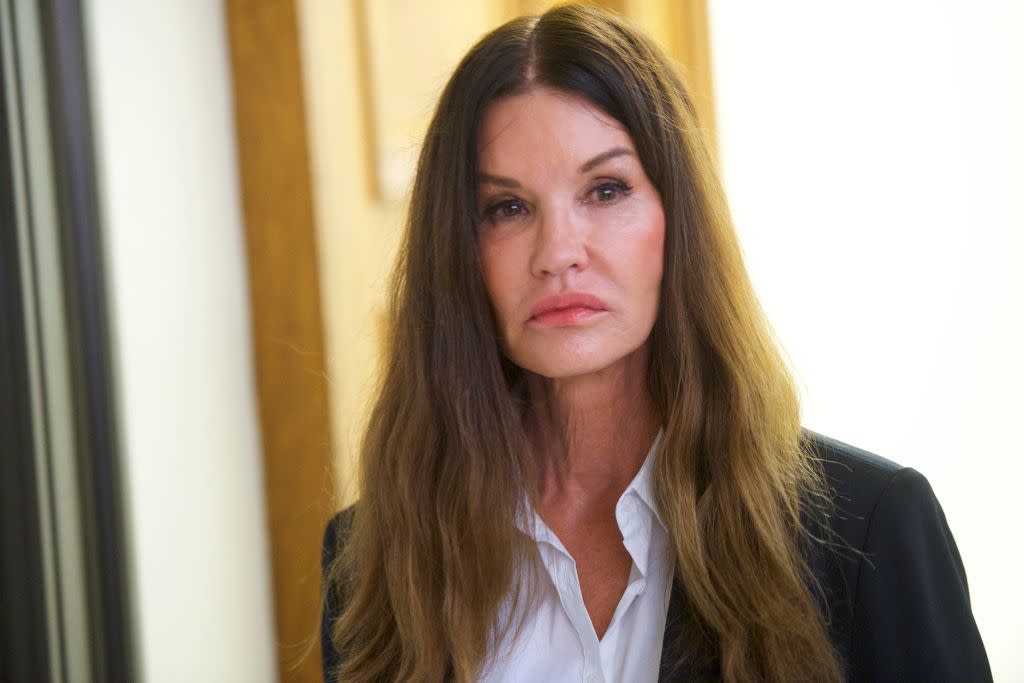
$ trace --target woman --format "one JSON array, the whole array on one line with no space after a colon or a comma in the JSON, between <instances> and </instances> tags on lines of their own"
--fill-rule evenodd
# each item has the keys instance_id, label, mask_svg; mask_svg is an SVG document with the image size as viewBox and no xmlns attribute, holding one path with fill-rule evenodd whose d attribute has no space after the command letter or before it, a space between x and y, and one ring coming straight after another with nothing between
<instances>
[{"instance_id":1,"label":"woman","mask_svg":"<svg viewBox=\"0 0 1024 683\"><path fill-rule=\"evenodd\" d=\"M323 628L325 679L334 681L983 680L991 677L969 604L963 569L941 511L921 474L801 429L795 391L755 299L689 97L656 46L614 17L589 7L567 6L508 23L481 40L461 62L444 91L424 142L391 299L392 328L380 390L363 444L359 503L330 523L324 542L326 600Z\"/></svg>"}]
</instances>

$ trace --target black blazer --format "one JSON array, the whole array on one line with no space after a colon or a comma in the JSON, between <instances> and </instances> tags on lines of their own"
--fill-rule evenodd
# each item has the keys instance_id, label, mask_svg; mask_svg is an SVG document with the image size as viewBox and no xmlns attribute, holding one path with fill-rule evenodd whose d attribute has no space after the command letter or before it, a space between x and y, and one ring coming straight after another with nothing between
<instances>
[{"instance_id":1,"label":"black blazer","mask_svg":"<svg viewBox=\"0 0 1024 683\"><path fill-rule=\"evenodd\" d=\"M813 444L822 460L836 507L821 529L812 529L816 538L832 538L829 544L816 543L807 549L807 559L822 589L816 593L823 614L827 615L831 639L846 665L848 680L869 683L893 681L979 682L992 680L986 653L971 611L965 571L942 510L928 482L920 473L846 444L812 433ZM673 586L665 632L659 683L669 683L720 678L715 668L700 671L674 667L686 605L685 594L677 579ZM325 568L345 536L352 508L334 517L325 533L322 558ZM321 626L324 674L337 666L339 658L330 642L328 626L340 607L329 595Z\"/></svg>"}]
</instances>

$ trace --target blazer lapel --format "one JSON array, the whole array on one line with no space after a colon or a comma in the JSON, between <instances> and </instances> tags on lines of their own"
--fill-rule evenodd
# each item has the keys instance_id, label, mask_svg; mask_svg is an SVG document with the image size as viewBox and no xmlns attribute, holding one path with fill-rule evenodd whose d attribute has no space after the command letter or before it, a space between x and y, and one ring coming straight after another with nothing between
<instances>
[{"instance_id":1,"label":"blazer lapel","mask_svg":"<svg viewBox=\"0 0 1024 683\"><path fill-rule=\"evenodd\" d=\"M686 668L680 664L680 648L682 644L682 629L687 607L685 593L678 579L674 577L669 602L660 663L658 683L680 683L688 679Z\"/></svg>"},{"instance_id":2,"label":"blazer lapel","mask_svg":"<svg viewBox=\"0 0 1024 683\"><path fill-rule=\"evenodd\" d=\"M686 643L686 634L684 628L689 610L688 600L681 582L676 576L673 581L668 610L659 669L658 683L693 683L697 681L721 681L721 675L717 658L704 662L682 661L683 653Z\"/></svg>"}]
</instances>

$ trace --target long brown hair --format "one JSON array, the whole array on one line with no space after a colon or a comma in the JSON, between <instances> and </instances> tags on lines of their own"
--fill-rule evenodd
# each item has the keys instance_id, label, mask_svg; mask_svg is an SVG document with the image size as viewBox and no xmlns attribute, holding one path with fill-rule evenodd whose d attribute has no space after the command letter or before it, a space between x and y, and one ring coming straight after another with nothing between
<instances>
[{"instance_id":1,"label":"long brown hair","mask_svg":"<svg viewBox=\"0 0 1024 683\"><path fill-rule=\"evenodd\" d=\"M476 242L477 131L487 105L538 84L581 95L621 123L630 133L644 168L660 193L667 222L659 315L652 330L649 389L661 416L665 436L655 462L656 498L674 547L676 575L688 602L682 659L712 664L726 681L841 680L841 667L809 586L813 579L800 550L806 536L801 516L821 497L821 478L802 444L797 394L752 291L723 195L688 93L657 46L615 16L587 6L569 5L505 24L480 40L462 60L443 92L424 141L411 199L406 231L390 292L390 331L377 398L361 448L359 501L345 546L329 572L328 585L344 596L345 607L332 626L332 643L343 656L339 680L468 681L478 675L493 643L516 625L500 605L517 590L516 569L534 550L514 524L536 478L513 388L521 371L503 358L479 265Z\"/></svg>"}]
</instances>

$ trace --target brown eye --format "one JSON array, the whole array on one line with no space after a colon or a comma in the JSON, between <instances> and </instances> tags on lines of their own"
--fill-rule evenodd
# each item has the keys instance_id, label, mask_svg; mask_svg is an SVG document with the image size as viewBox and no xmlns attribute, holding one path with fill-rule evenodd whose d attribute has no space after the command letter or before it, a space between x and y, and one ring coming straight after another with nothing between
<instances>
[{"instance_id":1,"label":"brown eye","mask_svg":"<svg viewBox=\"0 0 1024 683\"><path fill-rule=\"evenodd\" d=\"M629 194L631 187L620 181L606 182L599 185L592 190L591 194L598 203L612 203L620 199Z\"/></svg>"},{"instance_id":2,"label":"brown eye","mask_svg":"<svg viewBox=\"0 0 1024 683\"><path fill-rule=\"evenodd\" d=\"M499 212L502 217L507 218L511 218L517 216L522 212L523 208L518 202L509 202L499 207Z\"/></svg>"},{"instance_id":3,"label":"brown eye","mask_svg":"<svg viewBox=\"0 0 1024 683\"><path fill-rule=\"evenodd\" d=\"M526 209L522 201L511 199L500 202L489 207L485 211L485 217L491 220L497 221L512 220L525 215Z\"/></svg>"}]
</instances>

